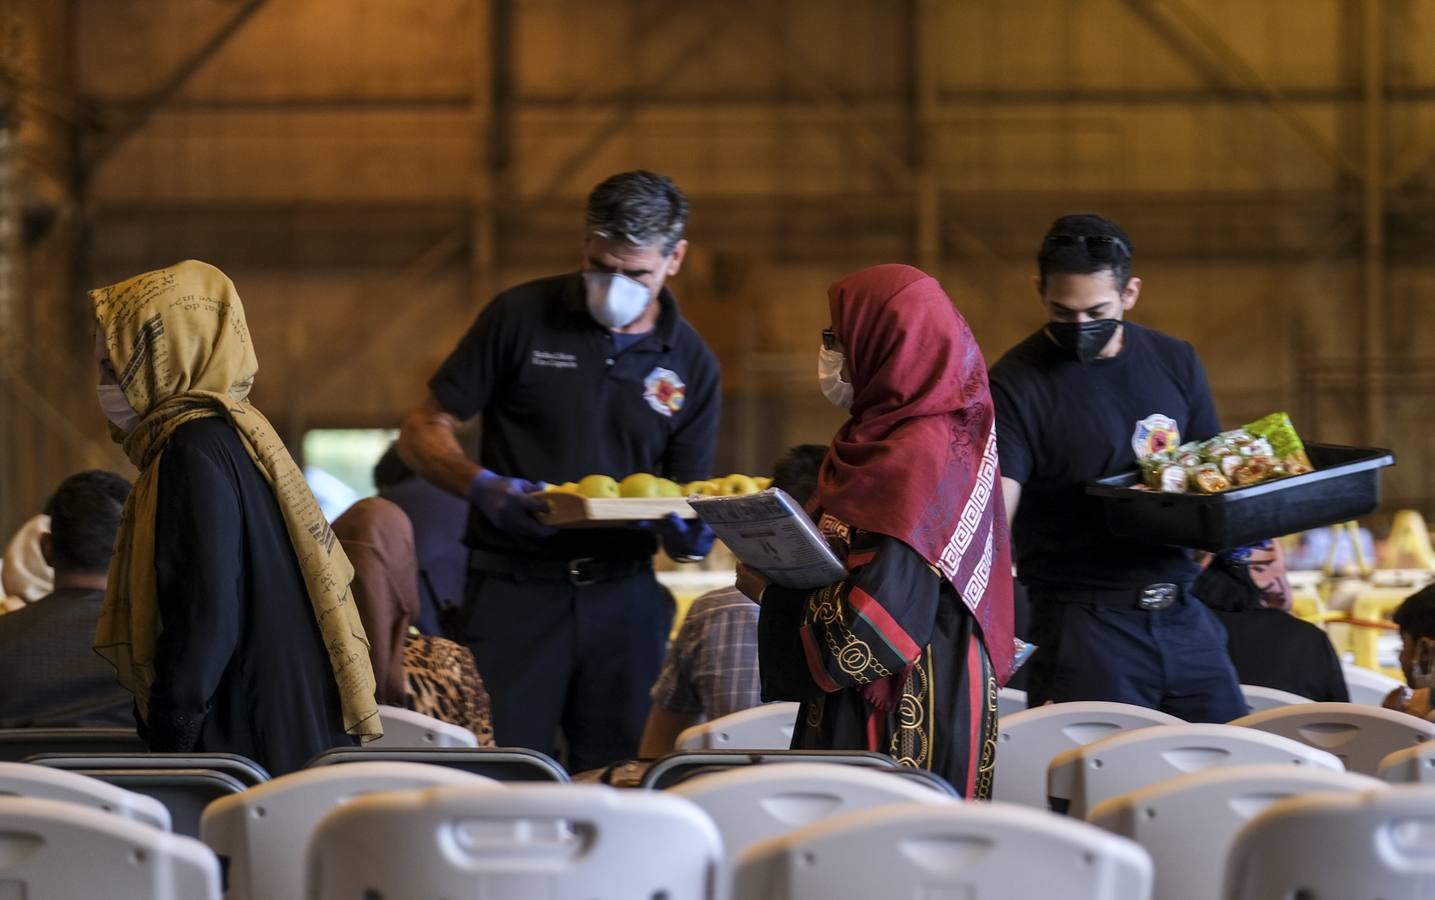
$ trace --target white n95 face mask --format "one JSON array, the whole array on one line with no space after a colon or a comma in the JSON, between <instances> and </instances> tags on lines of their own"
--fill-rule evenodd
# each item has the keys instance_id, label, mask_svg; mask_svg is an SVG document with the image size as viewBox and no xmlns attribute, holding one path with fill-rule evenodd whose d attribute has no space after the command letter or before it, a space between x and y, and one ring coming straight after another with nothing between
<instances>
[{"instance_id":1,"label":"white n95 face mask","mask_svg":"<svg viewBox=\"0 0 1435 900\"><path fill-rule=\"evenodd\" d=\"M108 421L127 435L140 420L127 399L122 388L114 384L99 384L96 389L99 405L103 414Z\"/></svg>"},{"instance_id":2,"label":"white n95 face mask","mask_svg":"<svg viewBox=\"0 0 1435 900\"><path fill-rule=\"evenodd\" d=\"M651 291L642 283L618 273L586 272L584 276L586 304L591 316L602 325L611 329L625 327L637 319L647 307L651 299Z\"/></svg>"},{"instance_id":3,"label":"white n95 face mask","mask_svg":"<svg viewBox=\"0 0 1435 900\"><path fill-rule=\"evenodd\" d=\"M854 390L851 383L843 379L842 374L845 363L845 355L840 351L820 347L818 361L818 380L823 394L833 404L844 409L850 409L853 401Z\"/></svg>"}]
</instances>

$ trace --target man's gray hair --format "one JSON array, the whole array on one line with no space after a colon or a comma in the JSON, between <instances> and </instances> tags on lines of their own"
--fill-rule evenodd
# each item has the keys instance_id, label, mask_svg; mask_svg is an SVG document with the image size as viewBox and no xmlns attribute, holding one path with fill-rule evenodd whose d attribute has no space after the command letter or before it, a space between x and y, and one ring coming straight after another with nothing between
<instances>
[{"instance_id":1,"label":"man's gray hair","mask_svg":"<svg viewBox=\"0 0 1435 900\"><path fill-rule=\"evenodd\" d=\"M593 190L587 201L586 220L587 236L620 240L634 247L645 248L660 243L663 256L669 256L683 236L688 212L688 202L681 190L667 177L643 169L610 176Z\"/></svg>"}]
</instances>

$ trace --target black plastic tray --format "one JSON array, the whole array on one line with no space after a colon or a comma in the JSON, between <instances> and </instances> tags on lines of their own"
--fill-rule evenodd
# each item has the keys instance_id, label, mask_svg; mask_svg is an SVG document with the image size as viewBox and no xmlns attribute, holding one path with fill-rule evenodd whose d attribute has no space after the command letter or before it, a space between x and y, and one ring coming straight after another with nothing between
<instances>
[{"instance_id":1,"label":"black plastic tray","mask_svg":"<svg viewBox=\"0 0 1435 900\"><path fill-rule=\"evenodd\" d=\"M1115 536L1138 542L1220 551L1310 529L1343 522L1374 512L1380 504L1379 469L1396 463L1393 453L1385 449L1306 443L1306 451L1316 471L1216 494L1178 494L1130 489L1140 480L1139 472L1130 472L1088 483L1086 492L1100 500L1108 527Z\"/></svg>"}]
</instances>

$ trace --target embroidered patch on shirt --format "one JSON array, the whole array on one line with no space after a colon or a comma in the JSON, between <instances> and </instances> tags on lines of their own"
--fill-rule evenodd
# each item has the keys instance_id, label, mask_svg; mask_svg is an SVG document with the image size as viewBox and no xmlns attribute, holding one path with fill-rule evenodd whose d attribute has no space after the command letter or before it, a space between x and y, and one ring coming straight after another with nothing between
<instances>
[{"instance_id":1,"label":"embroidered patch on shirt","mask_svg":"<svg viewBox=\"0 0 1435 900\"><path fill-rule=\"evenodd\" d=\"M682 408L685 398L685 385L678 375L669 369L658 367L648 374L644 381L644 397L652 409L661 414L670 417Z\"/></svg>"},{"instance_id":2,"label":"embroidered patch on shirt","mask_svg":"<svg viewBox=\"0 0 1435 900\"><path fill-rule=\"evenodd\" d=\"M1137 459L1145 459L1157 453L1180 446L1180 432L1176 422L1168 416L1156 413L1137 423L1131 442L1132 447Z\"/></svg>"}]
</instances>

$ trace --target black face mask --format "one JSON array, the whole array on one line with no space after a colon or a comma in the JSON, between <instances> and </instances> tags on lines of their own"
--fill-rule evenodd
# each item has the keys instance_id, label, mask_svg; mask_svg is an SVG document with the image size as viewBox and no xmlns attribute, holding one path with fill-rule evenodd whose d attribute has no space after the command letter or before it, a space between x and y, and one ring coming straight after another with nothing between
<instances>
[{"instance_id":1,"label":"black face mask","mask_svg":"<svg viewBox=\"0 0 1435 900\"><path fill-rule=\"evenodd\" d=\"M1057 345L1070 353L1083 364L1089 363L1097 358L1123 323L1117 319L1100 319L1086 322L1050 322L1047 326L1048 333Z\"/></svg>"}]
</instances>

